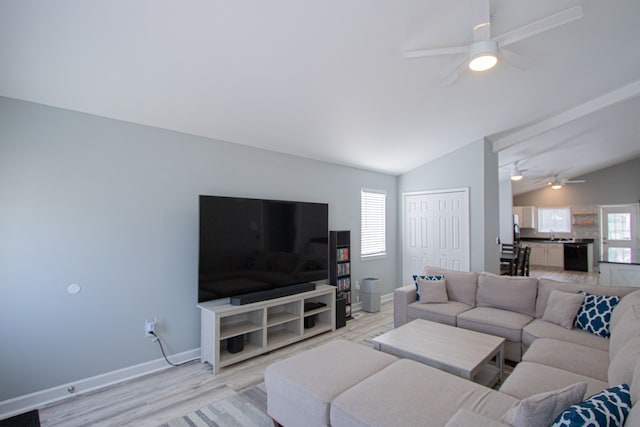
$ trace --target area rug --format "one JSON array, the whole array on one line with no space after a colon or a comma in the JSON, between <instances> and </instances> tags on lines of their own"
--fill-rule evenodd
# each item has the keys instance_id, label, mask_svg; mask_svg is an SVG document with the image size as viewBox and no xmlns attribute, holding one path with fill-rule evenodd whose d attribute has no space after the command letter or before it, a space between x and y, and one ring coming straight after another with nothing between
<instances>
[{"instance_id":1,"label":"area rug","mask_svg":"<svg viewBox=\"0 0 640 427\"><path fill-rule=\"evenodd\" d=\"M191 427L196 426L245 427L273 427L273 422L266 412L267 397L264 382L255 386L249 387L228 397L212 403L202 408L161 425L161 427Z\"/></svg>"},{"instance_id":2,"label":"area rug","mask_svg":"<svg viewBox=\"0 0 640 427\"><path fill-rule=\"evenodd\" d=\"M22 414L6 419L0 421L0 427L40 427L39 414L38 410L34 410L29 412Z\"/></svg>"}]
</instances>

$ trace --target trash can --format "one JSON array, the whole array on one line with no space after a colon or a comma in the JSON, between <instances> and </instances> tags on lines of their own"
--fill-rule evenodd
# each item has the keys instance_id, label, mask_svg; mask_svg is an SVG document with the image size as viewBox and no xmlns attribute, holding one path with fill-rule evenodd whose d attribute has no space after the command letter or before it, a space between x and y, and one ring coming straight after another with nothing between
<instances>
[{"instance_id":1,"label":"trash can","mask_svg":"<svg viewBox=\"0 0 640 427\"><path fill-rule=\"evenodd\" d=\"M380 294L379 279L375 278L366 278L361 280L360 294L362 306L362 310L369 312L376 312L380 311L380 304L381 298Z\"/></svg>"}]
</instances>

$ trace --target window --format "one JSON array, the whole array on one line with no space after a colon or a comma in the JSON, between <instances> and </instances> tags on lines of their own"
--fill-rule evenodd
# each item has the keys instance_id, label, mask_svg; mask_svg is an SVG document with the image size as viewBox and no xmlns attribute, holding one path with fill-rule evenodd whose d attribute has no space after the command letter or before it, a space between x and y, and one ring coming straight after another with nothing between
<instances>
[{"instance_id":1,"label":"window","mask_svg":"<svg viewBox=\"0 0 640 427\"><path fill-rule=\"evenodd\" d=\"M570 209L568 208L538 208L538 232L543 232L547 233L554 232L554 233L571 232L571 218Z\"/></svg>"},{"instance_id":2,"label":"window","mask_svg":"<svg viewBox=\"0 0 640 427\"><path fill-rule=\"evenodd\" d=\"M386 255L386 240L385 236L386 232L385 225L386 193L382 191L372 190L363 190L361 192L361 258L368 258Z\"/></svg>"},{"instance_id":3,"label":"window","mask_svg":"<svg viewBox=\"0 0 640 427\"><path fill-rule=\"evenodd\" d=\"M607 238L610 240L631 240L631 214L627 213L611 213L607 215Z\"/></svg>"}]
</instances>

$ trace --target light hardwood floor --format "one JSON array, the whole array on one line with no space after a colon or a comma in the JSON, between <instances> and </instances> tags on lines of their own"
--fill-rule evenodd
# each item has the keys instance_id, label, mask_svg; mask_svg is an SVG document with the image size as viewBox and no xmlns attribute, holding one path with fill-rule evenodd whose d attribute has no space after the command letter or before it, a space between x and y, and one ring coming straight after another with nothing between
<instances>
[{"instance_id":1,"label":"light hardwood floor","mask_svg":"<svg viewBox=\"0 0 640 427\"><path fill-rule=\"evenodd\" d=\"M265 368L271 363L337 338L360 342L393 329L393 302L382 303L380 312L374 313L358 312L364 315L357 319L349 320L346 327L304 341L225 368L214 376L210 365L194 361L177 368L172 368L90 393L73 397L40 409L40 417L42 426L155 426L203 407L210 403L263 381ZM535 269L530 274L535 277L589 284L597 284L598 273L580 273Z\"/></svg>"}]
</instances>

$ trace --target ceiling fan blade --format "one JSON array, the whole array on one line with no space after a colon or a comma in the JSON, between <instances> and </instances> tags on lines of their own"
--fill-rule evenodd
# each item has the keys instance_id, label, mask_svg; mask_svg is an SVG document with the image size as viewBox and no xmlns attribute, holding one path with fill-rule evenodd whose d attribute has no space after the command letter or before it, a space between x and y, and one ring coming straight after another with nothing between
<instances>
[{"instance_id":1,"label":"ceiling fan blade","mask_svg":"<svg viewBox=\"0 0 640 427\"><path fill-rule=\"evenodd\" d=\"M494 38L494 40L498 42L499 46L505 46L565 24L579 19L583 17L582 6L576 6L566 10L526 25L506 33Z\"/></svg>"},{"instance_id":2,"label":"ceiling fan blade","mask_svg":"<svg viewBox=\"0 0 640 427\"><path fill-rule=\"evenodd\" d=\"M516 68L524 71L530 68L532 64L530 60L525 57L515 53L509 50L504 49L500 49L499 54L502 59L510 65Z\"/></svg>"},{"instance_id":3,"label":"ceiling fan blade","mask_svg":"<svg viewBox=\"0 0 640 427\"><path fill-rule=\"evenodd\" d=\"M438 48L428 49L409 51L403 53L404 58L415 58L435 56L443 55L460 54L468 54L468 46L459 46L457 47L452 47Z\"/></svg>"},{"instance_id":4,"label":"ceiling fan blade","mask_svg":"<svg viewBox=\"0 0 640 427\"><path fill-rule=\"evenodd\" d=\"M472 23L474 42L490 39L490 0L474 0L472 3Z\"/></svg>"},{"instance_id":5,"label":"ceiling fan blade","mask_svg":"<svg viewBox=\"0 0 640 427\"><path fill-rule=\"evenodd\" d=\"M565 184L575 184L584 183L587 181L583 179L579 180L574 180L568 179L570 180L563 180L562 183Z\"/></svg>"},{"instance_id":6,"label":"ceiling fan blade","mask_svg":"<svg viewBox=\"0 0 640 427\"><path fill-rule=\"evenodd\" d=\"M445 86L450 86L462 76L468 68L467 65L467 60L465 59L462 63L457 66L452 73L451 73L442 81L442 85Z\"/></svg>"}]
</instances>

